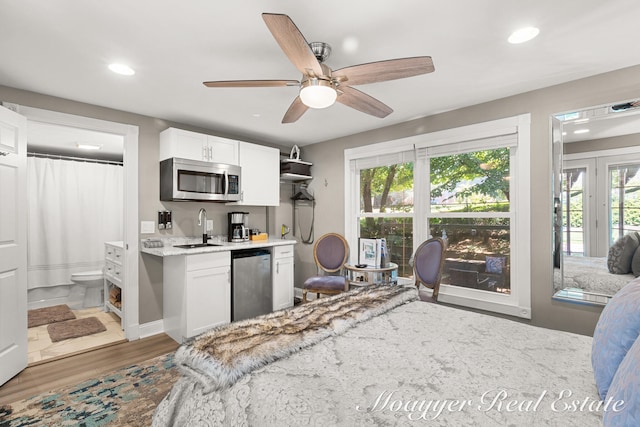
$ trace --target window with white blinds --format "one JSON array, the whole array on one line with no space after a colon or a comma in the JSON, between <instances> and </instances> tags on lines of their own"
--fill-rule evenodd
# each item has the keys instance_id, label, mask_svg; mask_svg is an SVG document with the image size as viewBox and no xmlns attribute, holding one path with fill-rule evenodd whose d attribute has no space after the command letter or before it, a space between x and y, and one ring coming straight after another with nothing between
<instances>
[{"instance_id":1,"label":"window with white blinds","mask_svg":"<svg viewBox=\"0 0 640 427\"><path fill-rule=\"evenodd\" d=\"M407 263L410 256L421 242L432 236L443 237L448 241L443 279L438 300L527 318L531 318L530 277L529 126L530 115L519 116L362 147L345 150L345 234L352 248L357 248L359 237L385 237L393 248L392 261L399 264L399 276L412 283L412 269ZM351 260L358 260L354 249Z\"/></svg>"}]
</instances>

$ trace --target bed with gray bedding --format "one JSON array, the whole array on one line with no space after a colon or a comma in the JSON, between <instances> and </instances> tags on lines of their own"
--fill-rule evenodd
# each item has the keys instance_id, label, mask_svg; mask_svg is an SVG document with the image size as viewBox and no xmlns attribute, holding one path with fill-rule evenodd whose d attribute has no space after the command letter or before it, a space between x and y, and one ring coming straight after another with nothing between
<instances>
[{"instance_id":1,"label":"bed with gray bedding","mask_svg":"<svg viewBox=\"0 0 640 427\"><path fill-rule=\"evenodd\" d=\"M514 321L435 304L418 301L414 288L406 291L413 294L393 308L347 325L343 323L333 332L306 347L296 344L290 346L294 350L248 368L247 373L220 379L219 365L206 359L192 360L184 356L197 347L199 337L183 346L176 356L184 374L157 409L153 426L214 425L284 426L317 425L327 426L412 425L421 420L430 425L525 425L602 426L602 410L590 361L592 338L574 334L535 327ZM297 307L286 312L288 318L296 316ZM351 292L322 300L344 298ZM214 330L208 338L216 342Z\"/></svg>"}]
</instances>

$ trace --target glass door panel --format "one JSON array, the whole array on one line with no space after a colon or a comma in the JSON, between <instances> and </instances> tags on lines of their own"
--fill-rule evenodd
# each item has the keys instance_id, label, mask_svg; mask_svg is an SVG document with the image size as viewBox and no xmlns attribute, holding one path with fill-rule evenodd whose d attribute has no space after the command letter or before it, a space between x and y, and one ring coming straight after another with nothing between
<instances>
[{"instance_id":1,"label":"glass door panel","mask_svg":"<svg viewBox=\"0 0 640 427\"><path fill-rule=\"evenodd\" d=\"M563 251L566 255L579 256L585 256L585 243L586 245L585 232L586 216L585 211L586 207L585 198L585 178L587 170L585 166L580 168L564 169L562 176L562 190L561 194L562 214L563 246Z\"/></svg>"},{"instance_id":2,"label":"glass door panel","mask_svg":"<svg viewBox=\"0 0 640 427\"><path fill-rule=\"evenodd\" d=\"M640 185L640 179L638 171L640 170L640 164L635 164L631 165L617 165L609 166L609 204L610 208L609 219L609 228L610 244L612 244L619 238L631 231L636 231L640 230L640 199L639 195Z\"/></svg>"}]
</instances>

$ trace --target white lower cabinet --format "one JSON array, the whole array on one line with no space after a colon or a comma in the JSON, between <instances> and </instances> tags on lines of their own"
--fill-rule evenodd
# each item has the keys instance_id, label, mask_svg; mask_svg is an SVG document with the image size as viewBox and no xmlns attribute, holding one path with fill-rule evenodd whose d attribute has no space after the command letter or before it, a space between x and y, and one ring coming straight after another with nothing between
<instances>
[{"instance_id":1,"label":"white lower cabinet","mask_svg":"<svg viewBox=\"0 0 640 427\"><path fill-rule=\"evenodd\" d=\"M176 341L180 343L213 327L229 323L231 319L231 308L230 304L231 296L231 259L229 251L165 257L163 261L163 315L165 332Z\"/></svg>"},{"instance_id":2,"label":"white lower cabinet","mask_svg":"<svg viewBox=\"0 0 640 427\"><path fill-rule=\"evenodd\" d=\"M282 246L274 246L272 259L273 307L273 311L284 309L294 305L294 249L293 245L286 245Z\"/></svg>"}]
</instances>

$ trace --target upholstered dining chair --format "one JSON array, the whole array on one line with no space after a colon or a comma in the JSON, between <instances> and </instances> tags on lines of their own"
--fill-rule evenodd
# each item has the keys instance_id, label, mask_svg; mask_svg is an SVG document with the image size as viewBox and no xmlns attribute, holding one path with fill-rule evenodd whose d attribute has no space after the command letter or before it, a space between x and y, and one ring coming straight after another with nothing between
<instances>
[{"instance_id":1,"label":"upholstered dining chair","mask_svg":"<svg viewBox=\"0 0 640 427\"><path fill-rule=\"evenodd\" d=\"M418 290L420 290L420 284L433 290L431 297L421 295L421 300L431 302L436 302L438 297L440 283L443 269L445 244L442 238L432 238L423 242L417 249L414 256L414 272L415 284Z\"/></svg>"},{"instance_id":2,"label":"upholstered dining chair","mask_svg":"<svg viewBox=\"0 0 640 427\"><path fill-rule=\"evenodd\" d=\"M303 303L307 303L307 292L317 293L317 298L320 298L320 294L325 294L332 295L341 293L349 289L348 279L342 273L342 269L348 258L349 254L349 247L347 242L344 237L336 233L327 233L320 237L315 243L313 253L318 272L318 276L310 277L304 282L302 291Z\"/></svg>"}]
</instances>

